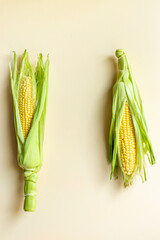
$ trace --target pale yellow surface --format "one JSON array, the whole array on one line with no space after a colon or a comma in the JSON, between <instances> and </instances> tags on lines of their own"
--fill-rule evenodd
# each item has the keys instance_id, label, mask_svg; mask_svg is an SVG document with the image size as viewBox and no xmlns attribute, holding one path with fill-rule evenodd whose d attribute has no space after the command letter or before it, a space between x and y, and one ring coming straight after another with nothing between
<instances>
[{"instance_id":1,"label":"pale yellow surface","mask_svg":"<svg viewBox=\"0 0 160 240\"><path fill-rule=\"evenodd\" d=\"M128 240L160 240L160 105L160 4L160 0L56 0L0 0L0 155L0 240ZM23 211L23 177L16 161L16 141L14 131L11 92L10 88L8 63L12 60L12 51L15 50L20 57L26 47L29 51L33 63L35 64L38 53L50 54L50 68L49 93L44 148L44 164L39 174L37 200L37 208L35 213L27 213ZM142 185L140 177L136 178L132 187L124 190L121 177L118 181L109 181L111 166L108 161L108 141L105 137L105 127L107 127L107 137L111 116L112 88L116 73L116 60L114 53L116 48L124 48L128 54L134 75L139 87L142 98L150 135L158 164L152 167L148 163L146 168L148 181Z\"/></svg>"}]
</instances>

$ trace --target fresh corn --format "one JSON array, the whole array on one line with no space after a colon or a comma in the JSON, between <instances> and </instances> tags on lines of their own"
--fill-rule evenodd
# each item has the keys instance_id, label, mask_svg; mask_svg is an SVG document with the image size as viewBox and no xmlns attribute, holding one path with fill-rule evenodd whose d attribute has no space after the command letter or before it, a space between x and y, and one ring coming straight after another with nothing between
<instances>
[{"instance_id":1,"label":"fresh corn","mask_svg":"<svg viewBox=\"0 0 160 240\"><path fill-rule=\"evenodd\" d=\"M29 59L29 55L25 49L22 59L20 70L18 72L17 65L17 56L14 52L14 68L13 73L10 65L10 73L12 94L13 98L14 110L14 121L17 140L18 150L18 161L19 165L24 171L24 176L25 180L24 191L25 196L24 205L24 211L34 211L36 207L36 183L38 178L37 174L40 169L42 165L43 159L43 150L44 128L46 112L48 89L48 87L49 57L44 66L42 55L40 53L35 73Z\"/></svg>"},{"instance_id":2,"label":"fresh corn","mask_svg":"<svg viewBox=\"0 0 160 240\"><path fill-rule=\"evenodd\" d=\"M114 170L118 179L118 167L119 165L123 175L124 183L125 187L126 186L131 184L136 173L139 172L142 179L142 181L146 180L145 163L145 155L147 155L149 160L151 164L155 164L155 159L150 140L148 135L148 131L146 121L144 115L142 103L140 96L139 91L135 82L133 78L130 66L126 55L124 51L120 49L116 51L116 55L118 59L118 65L119 71L117 79L113 89L112 119L111 123L109 139L109 144L110 160L112 163L111 178L112 180Z\"/></svg>"},{"instance_id":3,"label":"fresh corn","mask_svg":"<svg viewBox=\"0 0 160 240\"><path fill-rule=\"evenodd\" d=\"M20 88L19 99L19 111L21 123L23 133L24 137L25 140L31 127L31 125L33 118L35 106L33 96L33 88L32 81L31 77L24 77L22 80Z\"/></svg>"},{"instance_id":4,"label":"fresh corn","mask_svg":"<svg viewBox=\"0 0 160 240\"><path fill-rule=\"evenodd\" d=\"M123 170L126 173L124 174L130 175L134 172L136 165L137 154L136 143L135 131L132 118L129 107L127 101L125 104L125 107L122 119L119 132L119 140L120 152L120 156L122 164Z\"/></svg>"}]
</instances>

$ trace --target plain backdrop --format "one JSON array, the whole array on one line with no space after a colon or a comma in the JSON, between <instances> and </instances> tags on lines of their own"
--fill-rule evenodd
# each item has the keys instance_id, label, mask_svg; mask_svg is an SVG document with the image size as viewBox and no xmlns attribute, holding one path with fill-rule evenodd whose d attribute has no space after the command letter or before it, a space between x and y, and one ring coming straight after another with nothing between
<instances>
[{"instance_id":1,"label":"plain backdrop","mask_svg":"<svg viewBox=\"0 0 160 240\"><path fill-rule=\"evenodd\" d=\"M136 240L160 240L160 165L159 161L160 153L160 106L160 25L160 0L65 0L0 0L0 240L7 240L44 240L98 240ZM32 63L36 64L38 54L42 52L45 60L48 52L50 56L49 93L44 144L44 163L39 174L37 186L37 207L35 213L27 213L23 211L23 202L24 198L23 187L24 183L22 171L17 164L16 138L14 130L12 100L9 75L9 62L13 60L13 49L21 57L25 48L29 51ZM110 175L111 165L108 159L108 135L111 119L112 89L117 73L117 60L114 53L117 48L123 48L128 55L134 76L140 90L149 131L157 162L153 167L146 163L147 182L143 183L138 175L131 187L124 189L121 175L118 180L110 181Z\"/></svg>"}]
</instances>

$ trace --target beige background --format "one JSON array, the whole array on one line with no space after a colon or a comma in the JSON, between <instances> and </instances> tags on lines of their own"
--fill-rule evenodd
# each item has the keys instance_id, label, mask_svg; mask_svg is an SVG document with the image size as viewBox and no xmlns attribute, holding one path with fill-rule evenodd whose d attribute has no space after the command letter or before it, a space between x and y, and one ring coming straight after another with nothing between
<instances>
[{"instance_id":1,"label":"beige background","mask_svg":"<svg viewBox=\"0 0 160 240\"><path fill-rule=\"evenodd\" d=\"M160 0L136 0L132 1L124 0L28 0L0 0L0 118L0 236L1 240L53 239L58 240L114 240L118 239L143 240L160 240L160 166L159 162L160 142L160 109L159 105L160 97L160 13ZM35 213L27 213L23 211L23 175L16 162L16 143L13 122L12 101L10 88L8 63L13 59L12 53L14 49L20 57L26 47L31 55L31 60L35 64L39 52L50 55L49 97L44 146L44 164L39 174L37 200L37 208ZM152 167L147 163L147 173L148 181L142 185L140 177L136 178L132 187L124 190L122 179L110 181L109 177L111 167L108 161L108 141L105 137L105 128L109 129L111 116L112 88L116 74L116 61L114 54L116 48L124 48L128 54L134 75L139 87L143 101L150 135L158 164Z\"/></svg>"}]
</instances>

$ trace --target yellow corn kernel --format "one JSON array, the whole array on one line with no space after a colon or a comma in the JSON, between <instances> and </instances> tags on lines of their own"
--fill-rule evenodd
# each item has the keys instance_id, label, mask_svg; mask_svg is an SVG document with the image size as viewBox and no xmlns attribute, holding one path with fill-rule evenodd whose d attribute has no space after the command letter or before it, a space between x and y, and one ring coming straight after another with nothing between
<instances>
[{"instance_id":1,"label":"yellow corn kernel","mask_svg":"<svg viewBox=\"0 0 160 240\"><path fill-rule=\"evenodd\" d=\"M129 107L127 102L126 101L120 128L119 135L120 154L121 161L124 172L128 175L130 175L134 172L137 160L137 153L136 142L135 131L131 114Z\"/></svg>"},{"instance_id":2,"label":"yellow corn kernel","mask_svg":"<svg viewBox=\"0 0 160 240\"><path fill-rule=\"evenodd\" d=\"M34 113L34 107L33 90L33 86L31 77L24 77L21 82L19 96L19 109L21 124L24 138L25 140L31 127L31 125Z\"/></svg>"}]
</instances>

